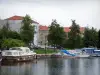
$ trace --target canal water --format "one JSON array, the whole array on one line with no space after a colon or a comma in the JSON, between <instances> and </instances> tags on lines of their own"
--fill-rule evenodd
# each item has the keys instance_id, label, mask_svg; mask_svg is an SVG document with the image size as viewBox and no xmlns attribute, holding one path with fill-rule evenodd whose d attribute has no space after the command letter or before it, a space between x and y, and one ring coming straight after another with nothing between
<instances>
[{"instance_id":1,"label":"canal water","mask_svg":"<svg viewBox=\"0 0 100 75\"><path fill-rule=\"evenodd\" d=\"M83 58L67 59L62 58L58 59L54 59L55 58L51 59L42 59L36 60L32 62L28 62L24 63L25 62L15 63L4 63L0 65L0 75L100 75L100 58Z\"/></svg>"}]
</instances>

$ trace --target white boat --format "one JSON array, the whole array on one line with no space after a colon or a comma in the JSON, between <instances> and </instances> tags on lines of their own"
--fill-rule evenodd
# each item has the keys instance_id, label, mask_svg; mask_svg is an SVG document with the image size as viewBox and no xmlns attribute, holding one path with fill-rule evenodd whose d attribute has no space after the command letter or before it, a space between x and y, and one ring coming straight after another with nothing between
<instances>
[{"instance_id":1,"label":"white boat","mask_svg":"<svg viewBox=\"0 0 100 75\"><path fill-rule=\"evenodd\" d=\"M36 54L36 53L32 51L27 47L14 47L12 48L8 49L10 50L6 50L2 51L2 61L7 61L5 60L10 61L24 61L33 60L35 58Z\"/></svg>"},{"instance_id":2,"label":"white boat","mask_svg":"<svg viewBox=\"0 0 100 75\"><path fill-rule=\"evenodd\" d=\"M81 54L83 55L78 55L78 57L80 57L81 59L81 57L85 58L86 57L90 57L90 55L86 54Z\"/></svg>"},{"instance_id":3,"label":"white boat","mask_svg":"<svg viewBox=\"0 0 100 75\"><path fill-rule=\"evenodd\" d=\"M60 56L63 57L61 56L66 57L77 57L81 58L90 57L90 55L85 52L83 52L80 50L81 51L72 50L68 50L66 54L66 51L65 53L60 51L60 52L54 54L54 55L59 56Z\"/></svg>"},{"instance_id":4,"label":"white boat","mask_svg":"<svg viewBox=\"0 0 100 75\"><path fill-rule=\"evenodd\" d=\"M91 56L85 52L76 52L75 55L81 58L84 57L82 58L89 57Z\"/></svg>"}]
</instances>

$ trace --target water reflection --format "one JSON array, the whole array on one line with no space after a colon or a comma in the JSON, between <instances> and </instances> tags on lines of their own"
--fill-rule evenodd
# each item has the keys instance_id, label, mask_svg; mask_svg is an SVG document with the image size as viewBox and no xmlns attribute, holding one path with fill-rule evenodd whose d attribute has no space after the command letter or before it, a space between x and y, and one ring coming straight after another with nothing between
<instances>
[{"instance_id":1,"label":"water reflection","mask_svg":"<svg viewBox=\"0 0 100 75\"><path fill-rule=\"evenodd\" d=\"M100 58L85 58L81 59L83 58L75 59L64 59L60 58L62 59L45 59L37 60L37 62L33 62L17 63L5 63L1 64L0 69L0 75L100 75Z\"/></svg>"},{"instance_id":2,"label":"water reflection","mask_svg":"<svg viewBox=\"0 0 100 75\"><path fill-rule=\"evenodd\" d=\"M3 63L0 70L0 75L31 75L30 72L31 74L32 67L32 65L31 67L32 63L5 63L7 64ZM11 66L11 64L12 64L12 65Z\"/></svg>"},{"instance_id":3,"label":"water reflection","mask_svg":"<svg viewBox=\"0 0 100 75\"><path fill-rule=\"evenodd\" d=\"M50 75L62 75L64 65L63 64L63 59L54 59L54 58L48 61L49 74Z\"/></svg>"}]
</instances>

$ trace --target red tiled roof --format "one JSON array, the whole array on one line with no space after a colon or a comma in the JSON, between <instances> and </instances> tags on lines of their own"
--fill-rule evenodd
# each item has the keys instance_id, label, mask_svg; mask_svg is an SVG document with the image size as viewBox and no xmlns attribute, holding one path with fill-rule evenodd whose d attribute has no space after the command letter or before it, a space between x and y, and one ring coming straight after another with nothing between
<instances>
[{"instance_id":1,"label":"red tiled roof","mask_svg":"<svg viewBox=\"0 0 100 75\"><path fill-rule=\"evenodd\" d=\"M21 16L13 16L9 18L6 19L9 20L22 20L24 18Z\"/></svg>"},{"instance_id":2,"label":"red tiled roof","mask_svg":"<svg viewBox=\"0 0 100 75\"><path fill-rule=\"evenodd\" d=\"M9 18L6 19L8 20L23 20L23 16L15 16L17 15L13 16ZM39 23L33 20L31 21L34 23L40 24Z\"/></svg>"},{"instance_id":3,"label":"red tiled roof","mask_svg":"<svg viewBox=\"0 0 100 75\"><path fill-rule=\"evenodd\" d=\"M70 32L70 27L64 27L64 31L66 32Z\"/></svg>"},{"instance_id":4,"label":"red tiled roof","mask_svg":"<svg viewBox=\"0 0 100 75\"><path fill-rule=\"evenodd\" d=\"M48 28L49 27L45 26L40 25L39 28L39 30L48 30Z\"/></svg>"},{"instance_id":5,"label":"red tiled roof","mask_svg":"<svg viewBox=\"0 0 100 75\"><path fill-rule=\"evenodd\" d=\"M83 32L85 29L85 27L80 27L80 31Z\"/></svg>"},{"instance_id":6,"label":"red tiled roof","mask_svg":"<svg viewBox=\"0 0 100 75\"><path fill-rule=\"evenodd\" d=\"M44 26L40 25L39 30L48 30L48 26ZM70 32L70 27L64 27L64 31L66 32ZM84 27L80 27L80 31L83 32L85 28Z\"/></svg>"}]
</instances>

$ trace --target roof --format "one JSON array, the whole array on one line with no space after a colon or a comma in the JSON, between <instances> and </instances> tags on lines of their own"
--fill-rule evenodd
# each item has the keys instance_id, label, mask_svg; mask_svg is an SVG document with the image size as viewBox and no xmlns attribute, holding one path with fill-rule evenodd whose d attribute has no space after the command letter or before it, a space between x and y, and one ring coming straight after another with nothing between
<instances>
[{"instance_id":1,"label":"roof","mask_svg":"<svg viewBox=\"0 0 100 75\"><path fill-rule=\"evenodd\" d=\"M6 19L8 20L23 20L23 17L21 16L15 16L17 15L13 16L9 18Z\"/></svg>"},{"instance_id":2,"label":"roof","mask_svg":"<svg viewBox=\"0 0 100 75\"><path fill-rule=\"evenodd\" d=\"M39 30L48 30L48 26L44 26L40 25ZM64 31L66 32L70 32L70 27L64 27ZM84 31L85 28L84 27L80 27L80 30L81 32Z\"/></svg>"},{"instance_id":3,"label":"roof","mask_svg":"<svg viewBox=\"0 0 100 75\"><path fill-rule=\"evenodd\" d=\"M39 28L39 30L48 30L48 26L44 26L40 25Z\"/></svg>"},{"instance_id":4,"label":"roof","mask_svg":"<svg viewBox=\"0 0 100 75\"><path fill-rule=\"evenodd\" d=\"M85 27L80 27L80 31L83 32L85 29Z\"/></svg>"},{"instance_id":5,"label":"roof","mask_svg":"<svg viewBox=\"0 0 100 75\"><path fill-rule=\"evenodd\" d=\"M5 20L23 20L23 16L15 16L17 15L10 17ZM39 23L33 20L31 21L34 23L39 24Z\"/></svg>"},{"instance_id":6,"label":"roof","mask_svg":"<svg viewBox=\"0 0 100 75\"><path fill-rule=\"evenodd\" d=\"M70 32L70 27L64 27L64 31L66 32Z\"/></svg>"}]
</instances>

